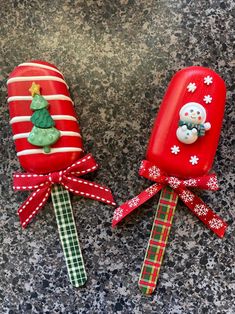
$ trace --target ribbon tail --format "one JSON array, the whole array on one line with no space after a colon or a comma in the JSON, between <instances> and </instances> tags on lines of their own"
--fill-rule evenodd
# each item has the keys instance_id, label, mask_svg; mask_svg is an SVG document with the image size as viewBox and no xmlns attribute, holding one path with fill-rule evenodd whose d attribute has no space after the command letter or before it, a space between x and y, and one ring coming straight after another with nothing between
<instances>
[{"instance_id":1,"label":"ribbon tail","mask_svg":"<svg viewBox=\"0 0 235 314\"><path fill-rule=\"evenodd\" d=\"M148 245L141 272L138 284L140 289L143 293L148 295L153 293L156 287L157 282L162 262L171 228L176 206L177 206L178 196L176 192L169 187L164 187L161 192L159 202L157 207L153 225L148 243Z\"/></svg>"},{"instance_id":2,"label":"ribbon tail","mask_svg":"<svg viewBox=\"0 0 235 314\"><path fill-rule=\"evenodd\" d=\"M87 280L87 276L84 263L80 246L78 236L71 203L70 198L69 192L60 185L54 185L51 194L58 228L61 242L62 246L71 283L76 287L84 285Z\"/></svg>"},{"instance_id":3,"label":"ribbon tail","mask_svg":"<svg viewBox=\"0 0 235 314\"><path fill-rule=\"evenodd\" d=\"M221 238L223 237L227 228L227 223L223 221L221 217L220 217L210 208L197 196L187 189L186 188L182 189L178 189L177 194L178 192L181 199L185 204L202 222L218 236Z\"/></svg>"},{"instance_id":4,"label":"ribbon tail","mask_svg":"<svg viewBox=\"0 0 235 314\"><path fill-rule=\"evenodd\" d=\"M19 214L20 223L24 229L44 205L49 197L50 195L51 188L47 186L48 187L40 188L38 189L29 196L21 206L18 210L18 216Z\"/></svg>"},{"instance_id":5,"label":"ribbon tail","mask_svg":"<svg viewBox=\"0 0 235 314\"><path fill-rule=\"evenodd\" d=\"M115 209L112 222L112 227L114 227L120 222L128 215L132 212L137 208L146 202L159 192L163 187L163 185L156 183L154 184L143 191L138 195L130 200L126 202L117 208Z\"/></svg>"}]
</instances>

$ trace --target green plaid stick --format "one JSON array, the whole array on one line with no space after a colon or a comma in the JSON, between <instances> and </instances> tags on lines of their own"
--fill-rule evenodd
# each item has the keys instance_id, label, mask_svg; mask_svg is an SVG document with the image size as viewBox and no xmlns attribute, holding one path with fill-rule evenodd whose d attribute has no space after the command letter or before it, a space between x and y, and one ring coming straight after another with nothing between
<instances>
[{"instance_id":1,"label":"green plaid stick","mask_svg":"<svg viewBox=\"0 0 235 314\"><path fill-rule=\"evenodd\" d=\"M69 192L60 185L54 185L52 189L51 194L55 212L59 233L63 249L68 271L71 283L76 287L84 285L87 279L85 268L81 251L75 223L71 204Z\"/></svg>"},{"instance_id":2,"label":"green plaid stick","mask_svg":"<svg viewBox=\"0 0 235 314\"><path fill-rule=\"evenodd\" d=\"M139 287L141 291L145 294L151 294L155 289L161 266L166 246L172 223L175 210L177 204L178 198L177 194L169 187L164 187L161 192L161 193L153 224L149 241L139 280Z\"/></svg>"}]
</instances>

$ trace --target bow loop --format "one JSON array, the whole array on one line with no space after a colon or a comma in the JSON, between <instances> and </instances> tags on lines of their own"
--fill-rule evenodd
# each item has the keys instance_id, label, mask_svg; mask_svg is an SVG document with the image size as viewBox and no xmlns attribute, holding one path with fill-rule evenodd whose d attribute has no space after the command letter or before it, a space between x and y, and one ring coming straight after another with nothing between
<instances>
[{"instance_id":1,"label":"bow loop","mask_svg":"<svg viewBox=\"0 0 235 314\"><path fill-rule=\"evenodd\" d=\"M87 155L80 159L69 167L64 171L64 174L73 174L77 176L85 175L86 174L95 171L98 167L98 165L92 155L93 154L87 154Z\"/></svg>"},{"instance_id":2,"label":"bow loop","mask_svg":"<svg viewBox=\"0 0 235 314\"><path fill-rule=\"evenodd\" d=\"M35 190L39 188L43 188L46 185L50 185L50 183L48 180L48 175L37 174L27 173L17 173L13 175L13 189L16 190L22 191L31 190Z\"/></svg>"},{"instance_id":3,"label":"bow loop","mask_svg":"<svg viewBox=\"0 0 235 314\"><path fill-rule=\"evenodd\" d=\"M199 177L191 178L184 180L173 176L169 176L163 171L155 164L149 161L145 160L143 160L140 167L139 171L139 175L145 178L158 183L163 184L168 184L171 188L176 189L180 187L182 188L185 187L196 187L207 190L215 191L219 188L216 174L210 174Z\"/></svg>"},{"instance_id":4,"label":"bow loop","mask_svg":"<svg viewBox=\"0 0 235 314\"><path fill-rule=\"evenodd\" d=\"M165 173L156 165L149 161L145 160L144 159L141 163L141 165L139 171L139 175L148 179L152 181L160 183L164 183L165 181Z\"/></svg>"},{"instance_id":5,"label":"bow loop","mask_svg":"<svg viewBox=\"0 0 235 314\"><path fill-rule=\"evenodd\" d=\"M215 191L219 189L219 187L217 177L215 173L210 174L206 175L200 177L188 179L189 180L184 180L184 186L187 187L197 187L202 189L207 190Z\"/></svg>"}]
</instances>

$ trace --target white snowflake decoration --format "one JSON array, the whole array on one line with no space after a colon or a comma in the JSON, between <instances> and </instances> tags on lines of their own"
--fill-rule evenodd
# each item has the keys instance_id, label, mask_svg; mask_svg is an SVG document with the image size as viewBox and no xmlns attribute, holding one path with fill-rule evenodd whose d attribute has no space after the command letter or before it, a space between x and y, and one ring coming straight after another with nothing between
<instances>
[{"instance_id":1,"label":"white snowflake decoration","mask_svg":"<svg viewBox=\"0 0 235 314\"><path fill-rule=\"evenodd\" d=\"M196 212L198 216L203 216L207 215L208 211L208 209L205 205L201 204L197 204L194 208L195 214Z\"/></svg>"},{"instance_id":2,"label":"white snowflake decoration","mask_svg":"<svg viewBox=\"0 0 235 314\"><path fill-rule=\"evenodd\" d=\"M146 191L149 195L153 195L157 190L158 188L158 184L155 184L146 189Z\"/></svg>"},{"instance_id":3,"label":"white snowflake decoration","mask_svg":"<svg viewBox=\"0 0 235 314\"><path fill-rule=\"evenodd\" d=\"M204 95L203 101L207 104L208 104L212 102L212 97L210 95L206 95L205 97Z\"/></svg>"},{"instance_id":4,"label":"white snowflake decoration","mask_svg":"<svg viewBox=\"0 0 235 314\"><path fill-rule=\"evenodd\" d=\"M168 181L168 182L170 186L171 187L175 189L176 188L178 188L181 182L181 181L174 177L170 177Z\"/></svg>"},{"instance_id":5,"label":"white snowflake decoration","mask_svg":"<svg viewBox=\"0 0 235 314\"><path fill-rule=\"evenodd\" d=\"M192 203L194 199L194 195L189 191L183 191L180 195L180 196L184 202L188 202Z\"/></svg>"},{"instance_id":6,"label":"white snowflake decoration","mask_svg":"<svg viewBox=\"0 0 235 314\"><path fill-rule=\"evenodd\" d=\"M216 229L220 229L223 225L222 221L221 220L216 218L212 218L209 222L210 227Z\"/></svg>"},{"instance_id":7,"label":"white snowflake decoration","mask_svg":"<svg viewBox=\"0 0 235 314\"><path fill-rule=\"evenodd\" d=\"M204 77L204 83L207 85L209 85L213 83L213 78L212 77L208 75L209 76Z\"/></svg>"},{"instance_id":8,"label":"white snowflake decoration","mask_svg":"<svg viewBox=\"0 0 235 314\"><path fill-rule=\"evenodd\" d=\"M121 217L122 219L123 213L123 209L119 207L114 211L114 213L113 220L118 221Z\"/></svg>"},{"instance_id":9,"label":"white snowflake decoration","mask_svg":"<svg viewBox=\"0 0 235 314\"><path fill-rule=\"evenodd\" d=\"M196 89L197 87L195 83L189 83L187 87L188 92L189 92L193 93Z\"/></svg>"},{"instance_id":10,"label":"white snowflake decoration","mask_svg":"<svg viewBox=\"0 0 235 314\"><path fill-rule=\"evenodd\" d=\"M185 186L196 186L197 184L197 180L195 179L187 179L189 180L185 180L184 183Z\"/></svg>"},{"instance_id":11,"label":"white snowflake decoration","mask_svg":"<svg viewBox=\"0 0 235 314\"><path fill-rule=\"evenodd\" d=\"M171 153L177 155L180 151L180 150L179 146L178 146L175 145L171 147Z\"/></svg>"},{"instance_id":12,"label":"white snowflake decoration","mask_svg":"<svg viewBox=\"0 0 235 314\"><path fill-rule=\"evenodd\" d=\"M155 179L160 176L160 169L158 167L154 166L153 166L149 168L149 176L154 179Z\"/></svg>"},{"instance_id":13,"label":"white snowflake decoration","mask_svg":"<svg viewBox=\"0 0 235 314\"><path fill-rule=\"evenodd\" d=\"M189 162L193 165L194 165L198 164L199 158L195 155L193 156L191 156Z\"/></svg>"},{"instance_id":14,"label":"white snowflake decoration","mask_svg":"<svg viewBox=\"0 0 235 314\"><path fill-rule=\"evenodd\" d=\"M128 204L130 208L135 207L137 206L139 202L139 198L137 197L135 197L129 201Z\"/></svg>"},{"instance_id":15,"label":"white snowflake decoration","mask_svg":"<svg viewBox=\"0 0 235 314\"><path fill-rule=\"evenodd\" d=\"M215 177L211 177L208 182L207 185L210 189L214 191L218 189L218 185L217 178Z\"/></svg>"}]
</instances>

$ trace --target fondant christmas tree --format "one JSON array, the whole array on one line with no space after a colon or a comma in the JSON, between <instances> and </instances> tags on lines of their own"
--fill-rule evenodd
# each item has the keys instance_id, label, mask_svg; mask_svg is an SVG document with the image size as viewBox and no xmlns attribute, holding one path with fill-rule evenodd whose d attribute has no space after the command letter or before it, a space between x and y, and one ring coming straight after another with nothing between
<instances>
[{"instance_id":1,"label":"fondant christmas tree","mask_svg":"<svg viewBox=\"0 0 235 314\"><path fill-rule=\"evenodd\" d=\"M60 136L60 132L54 127L55 124L47 109L49 105L47 101L40 93L40 85L33 82L31 87L29 90L33 98L30 107L34 112L30 120L34 125L28 137L28 141L33 145L43 147L45 153L49 153L51 150L50 145L54 144L58 140Z\"/></svg>"}]
</instances>

